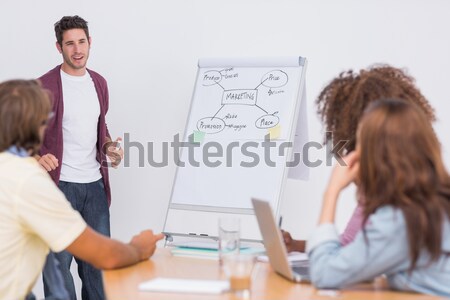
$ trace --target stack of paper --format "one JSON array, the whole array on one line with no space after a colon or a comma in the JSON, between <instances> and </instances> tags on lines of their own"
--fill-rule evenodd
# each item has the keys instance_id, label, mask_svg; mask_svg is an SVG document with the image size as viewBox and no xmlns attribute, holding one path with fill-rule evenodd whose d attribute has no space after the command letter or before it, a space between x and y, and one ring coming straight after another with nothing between
<instances>
[{"instance_id":1,"label":"stack of paper","mask_svg":"<svg viewBox=\"0 0 450 300\"><path fill-rule=\"evenodd\" d=\"M219 260L219 254L218 250L214 249L195 248L185 247L175 247L170 250L173 256L178 256L207 259L215 260ZM253 248L247 247L249 248L241 248L239 253L246 254L262 255L265 251L264 248Z\"/></svg>"},{"instance_id":2,"label":"stack of paper","mask_svg":"<svg viewBox=\"0 0 450 300\"><path fill-rule=\"evenodd\" d=\"M306 253L302 252L294 252L296 251L288 253L288 262L292 264L297 262L306 261L308 260L308 256ZM265 255L261 255L257 257L257 260L263 262L268 262L269 260L269 258Z\"/></svg>"},{"instance_id":3,"label":"stack of paper","mask_svg":"<svg viewBox=\"0 0 450 300\"><path fill-rule=\"evenodd\" d=\"M218 251L213 249L191 248L179 247L175 247L171 249L171 252L173 256L180 256L187 257L200 258L207 259L218 260Z\"/></svg>"}]
</instances>

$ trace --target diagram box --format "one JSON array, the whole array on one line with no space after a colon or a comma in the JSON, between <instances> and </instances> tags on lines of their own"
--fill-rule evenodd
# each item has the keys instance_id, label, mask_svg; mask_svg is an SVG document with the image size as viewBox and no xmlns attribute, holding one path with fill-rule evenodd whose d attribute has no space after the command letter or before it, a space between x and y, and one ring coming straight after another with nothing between
<instances>
[{"instance_id":1,"label":"diagram box","mask_svg":"<svg viewBox=\"0 0 450 300\"><path fill-rule=\"evenodd\" d=\"M255 89L234 89L232 90L225 90L223 94L222 101L222 105L256 105L257 99L257 90Z\"/></svg>"}]
</instances>

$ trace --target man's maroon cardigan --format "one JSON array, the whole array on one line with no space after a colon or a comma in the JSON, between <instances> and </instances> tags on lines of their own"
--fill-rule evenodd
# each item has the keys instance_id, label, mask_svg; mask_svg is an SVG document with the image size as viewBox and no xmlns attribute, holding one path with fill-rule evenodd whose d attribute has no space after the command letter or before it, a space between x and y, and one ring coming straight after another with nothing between
<instances>
[{"instance_id":1,"label":"man's maroon cardigan","mask_svg":"<svg viewBox=\"0 0 450 300\"><path fill-rule=\"evenodd\" d=\"M45 137L40 152L41 156L49 153L54 155L58 160L59 164L57 168L49 173L55 183L59 183L63 154L63 136L62 123L64 107L63 102L62 84L60 72L61 64L39 78L43 87L51 92L52 96L54 117L49 122L45 133ZM88 72L94 83L100 106L100 113L97 132L98 136L97 141L97 159L101 166L100 170L103 180L109 205L111 201L111 196L108 171L105 152L103 148L106 142L106 137L110 137L105 118L109 105L109 97L107 83L105 79L97 73L88 69ZM80 116L81 121L84 116Z\"/></svg>"}]
</instances>

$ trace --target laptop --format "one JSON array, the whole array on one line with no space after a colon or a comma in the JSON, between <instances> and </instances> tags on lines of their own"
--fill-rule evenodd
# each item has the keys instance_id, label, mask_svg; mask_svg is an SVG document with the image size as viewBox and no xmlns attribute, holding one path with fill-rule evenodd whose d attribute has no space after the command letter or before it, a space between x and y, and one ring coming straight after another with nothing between
<instances>
[{"instance_id":1,"label":"laptop","mask_svg":"<svg viewBox=\"0 0 450 300\"><path fill-rule=\"evenodd\" d=\"M287 251L282 236L281 232L277 225L276 221L269 203L268 202L252 198L252 202L254 210L262 236L267 255L270 263L275 272L288 279L294 282L310 282L309 271L309 261L302 261L296 262L291 265L288 260Z\"/></svg>"}]
</instances>

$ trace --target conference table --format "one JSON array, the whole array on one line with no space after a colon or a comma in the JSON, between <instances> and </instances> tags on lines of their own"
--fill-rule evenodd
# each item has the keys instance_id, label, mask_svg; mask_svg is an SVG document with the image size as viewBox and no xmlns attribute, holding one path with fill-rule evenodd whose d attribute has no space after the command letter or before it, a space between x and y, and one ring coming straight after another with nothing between
<instances>
[{"instance_id":1,"label":"conference table","mask_svg":"<svg viewBox=\"0 0 450 300\"><path fill-rule=\"evenodd\" d=\"M154 299L163 300L167 299L174 300L207 300L240 299L229 292L216 295L212 294L161 293L147 292L138 291L138 285L142 282L158 277L209 280L226 279L217 261L204 259L173 256L168 248L158 249L151 259L126 268L114 270L103 271L103 278L106 296L107 300L135 300ZM311 284L303 283L293 283L276 274L271 268L269 263L257 262L252 275L251 299L263 300L306 299L313 300L332 299L343 300L380 300L384 299L397 300L409 299L414 300L443 299L443 298L420 294L397 292L387 289L385 280L378 278L374 282L355 285L340 291L325 291L314 288Z\"/></svg>"}]
</instances>

